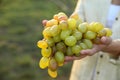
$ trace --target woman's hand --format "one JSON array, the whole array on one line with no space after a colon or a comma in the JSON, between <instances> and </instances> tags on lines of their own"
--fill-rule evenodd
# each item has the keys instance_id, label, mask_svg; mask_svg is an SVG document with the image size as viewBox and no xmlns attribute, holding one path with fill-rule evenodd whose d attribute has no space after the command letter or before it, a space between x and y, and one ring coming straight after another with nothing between
<instances>
[{"instance_id":1,"label":"woman's hand","mask_svg":"<svg viewBox=\"0 0 120 80\"><path fill-rule=\"evenodd\" d=\"M109 37L102 37L100 41L101 41L101 44L94 44L92 49L81 50L80 55L81 53L80 57L72 56L66 56L65 59L65 63L70 62L68 61L79 60L87 56L91 56L100 51L104 50L106 47L107 49L107 47L112 41L113 40Z\"/></svg>"}]
</instances>

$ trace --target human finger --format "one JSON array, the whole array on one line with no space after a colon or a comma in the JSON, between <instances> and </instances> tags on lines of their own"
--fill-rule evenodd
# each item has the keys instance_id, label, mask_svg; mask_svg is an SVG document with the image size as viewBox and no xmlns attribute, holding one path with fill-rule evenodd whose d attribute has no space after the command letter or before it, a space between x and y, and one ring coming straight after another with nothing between
<instances>
[{"instance_id":1,"label":"human finger","mask_svg":"<svg viewBox=\"0 0 120 80\"><path fill-rule=\"evenodd\" d=\"M111 37L107 37L103 36L101 39L101 42L104 44L108 45L112 42L112 38Z\"/></svg>"}]
</instances>

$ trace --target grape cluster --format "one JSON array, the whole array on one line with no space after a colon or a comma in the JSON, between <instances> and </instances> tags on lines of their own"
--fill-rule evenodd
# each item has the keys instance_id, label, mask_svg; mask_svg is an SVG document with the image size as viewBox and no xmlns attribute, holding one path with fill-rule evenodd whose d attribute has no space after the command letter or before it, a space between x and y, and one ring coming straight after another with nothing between
<instances>
[{"instance_id":1,"label":"grape cluster","mask_svg":"<svg viewBox=\"0 0 120 80\"><path fill-rule=\"evenodd\" d=\"M69 18L65 13L61 12L59 13L54 15L52 19L50 20L43 20L43 22L42 22L44 27L43 34L44 39L38 41L37 44L38 47L41 48L41 52L42 58L40 59L39 66L43 69L48 68L48 73L52 78L56 78L57 76L57 71L58 67L63 66L64 64L65 55L66 56L80 56L80 51L84 49L90 49L92 48L94 43L97 44L102 44L100 43L100 39L102 36L106 36L110 37L112 35L112 31L108 28L105 28L101 23L97 22L90 22L92 23L82 22L82 21L76 13L72 14Z\"/></svg>"}]
</instances>

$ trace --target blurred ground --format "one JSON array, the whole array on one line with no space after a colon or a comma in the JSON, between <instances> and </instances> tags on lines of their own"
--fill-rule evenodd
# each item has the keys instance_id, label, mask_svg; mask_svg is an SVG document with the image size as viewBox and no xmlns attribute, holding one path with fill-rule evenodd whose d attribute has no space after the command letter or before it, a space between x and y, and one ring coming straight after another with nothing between
<instances>
[{"instance_id":1,"label":"blurred ground","mask_svg":"<svg viewBox=\"0 0 120 80\"><path fill-rule=\"evenodd\" d=\"M41 39L42 39L42 34L43 26L41 25L41 21L44 19L51 19L53 15L59 12L64 12L68 15L70 15L73 11L75 7L75 5L77 1L75 0L0 0L0 80L68 80L69 78L72 63L67 63L69 64L65 65L59 69L58 74L59 74L57 78L55 79L50 78L47 73L47 70L43 70L39 68L38 64L41 57L40 50L36 45L37 41Z\"/></svg>"}]
</instances>

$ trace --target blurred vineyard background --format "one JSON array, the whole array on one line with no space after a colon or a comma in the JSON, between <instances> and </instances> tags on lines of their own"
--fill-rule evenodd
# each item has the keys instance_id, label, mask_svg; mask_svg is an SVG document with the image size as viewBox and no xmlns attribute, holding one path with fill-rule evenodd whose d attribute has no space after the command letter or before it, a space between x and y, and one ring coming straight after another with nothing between
<instances>
[{"instance_id":1,"label":"blurred vineyard background","mask_svg":"<svg viewBox=\"0 0 120 80\"><path fill-rule=\"evenodd\" d=\"M56 79L53 79L48 76L46 68L45 70L40 69L38 65L39 64L39 60L41 57L40 50L36 45L37 41L43 38L42 35L42 33L43 27L41 23L43 19L51 19L53 15L59 12L64 12L69 16L73 11L75 7L77 0L0 0L0 80L68 80L70 75L71 65L72 67L72 62L65 65L58 70L59 75L58 76Z\"/></svg>"}]
</instances>

